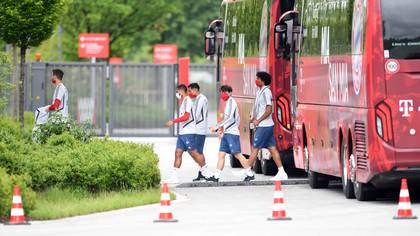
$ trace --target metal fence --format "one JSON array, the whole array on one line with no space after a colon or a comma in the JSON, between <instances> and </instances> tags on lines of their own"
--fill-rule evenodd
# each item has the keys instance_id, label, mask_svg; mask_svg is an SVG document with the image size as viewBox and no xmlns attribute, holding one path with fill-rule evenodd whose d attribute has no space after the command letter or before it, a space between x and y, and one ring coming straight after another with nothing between
<instances>
[{"instance_id":1,"label":"metal fence","mask_svg":"<svg viewBox=\"0 0 420 236\"><path fill-rule=\"evenodd\" d=\"M25 89L25 109L32 112L37 108L52 103L54 87L51 82L52 70L56 68L64 71L63 81L69 93L69 115L78 122L87 122L93 124L98 135L123 136L175 136L175 129L171 127L166 127L165 122L175 117L177 113L177 104L175 100L175 86L177 82L177 65L171 64L114 64L108 65L104 63L54 63L37 62L29 64L26 68ZM217 115L217 106L218 100L216 90L215 65L208 65L190 64L190 82L200 83L201 91L209 99L209 125L216 125ZM15 90L9 93L9 105L6 110L9 115L13 115L17 103ZM11 76L8 80L12 82Z\"/></svg>"},{"instance_id":2,"label":"metal fence","mask_svg":"<svg viewBox=\"0 0 420 236\"><path fill-rule=\"evenodd\" d=\"M71 117L80 123L85 122L92 124L98 135L105 135L106 131L106 103L105 84L107 68L105 63L98 63L94 64L88 63L47 63L45 69L45 84L46 102L45 104L52 103L52 98L54 91L54 86L51 82L51 71L56 68L63 70L64 74L63 82L68 90L69 96L68 104L69 108L69 113Z\"/></svg>"},{"instance_id":3,"label":"metal fence","mask_svg":"<svg viewBox=\"0 0 420 236\"><path fill-rule=\"evenodd\" d=\"M169 136L173 135L173 127L168 127L164 126L165 122L173 118L174 105L175 65L139 64L118 64L110 66L110 118L109 127L111 136Z\"/></svg>"}]
</instances>

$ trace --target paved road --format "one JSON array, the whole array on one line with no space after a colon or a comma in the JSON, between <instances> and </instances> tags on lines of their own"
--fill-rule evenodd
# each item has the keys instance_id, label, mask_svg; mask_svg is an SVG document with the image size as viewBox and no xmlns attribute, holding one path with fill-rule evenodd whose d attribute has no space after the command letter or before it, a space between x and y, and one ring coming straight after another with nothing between
<instances>
[{"instance_id":1,"label":"paved road","mask_svg":"<svg viewBox=\"0 0 420 236\"><path fill-rule=\"evenodd\" d=\"M159 166L161 171L162 179L166 179L170 174L173 166L175 147L176 149L176 138L119 138L115 140L127 141L137 143L148 143L154 145L154 149L160 158ZM211 171L215 172L218 159L219 140L214 137L206 138L206 144L204 150L207 164ZM184 153L182 166L180 172L180 183L190 182L198 175L198 166L187 153ZM240 169L230 169L229 161L229 157L226 157L225 168L223 172L222 171L221 181L239 181L240 179L232 174L232 170L236 171ZM273 176L256 175L256 180L268 180ZM297 177L301 178L303 177L298 175Z\"/></svg>"},{"instance_id":2,"label":"paved road","mask_svg":"<svg viewBox=\"0 0 420 236\"><path fill-rule=\"evenodd\" d=\"M86 236L99 235L103 236L120 235L238 235L336 235L382 235L418 235L420 224L420 220L402 221L391 220L396 211L396 199L387 199L374 202L362 202L344 199L339 188L334 188L319 190L312 190L306 185L285 185L283 189L285 197L287 214L292 217L293 221L271 222L265 220L271 214L273 186L220 187L214 188L189 188L175 189L179 196L179 200L173 202L174 217L180 222L165 224L152 222L158 215L158 205L140 207L61 220L44 222L35 222L30 226L0 226L0 235L15 236L46 236L71 235ZM413 208L415 213L420 214L420 203L414 203Z\"/></svg>"},{"instance_id":3,"label":"paved road","mask_svg":"<svg viewBox=\"0 0 420 236\"><path fill-rule=\"evenodd\" d=\"M420 220L402 221L391 220L397 210L397 198L389 197L373 202L359 202L355 200L348 200L343 197L339 184L328 189L314 190L305 184L283 186L287 212L294 220L287 222L270 222L265 220L271 214L273 197L273 186L204 187L198 188L172 188L178 195L178 200L173 203L173 214L180 222L173 224L158 224L151 222L158 217L159 205L152 205L53 221L33 222L31 226L6 226L0 225L0 236L68 236L72 235L83 236L99 235L103 236L126 235L192 235L196 236L213 235L317 235L347 235L351 236L372 235L418 235L420 231ZM169 174L172 164L175 139L159 138L152 139L124 139L140 143L154 143L156 152L160 155L160 166L163 177ZM196 174L197 168L194 162L189 157L185 155L181 176L181 182L189 182ZM214 170L217 159L217 139L210 139L205 150L209 165ZM222 181L239 180L232 175L228 166ZM420 216L420 197L412 205L414 213ZM269 177L260 175L256 179L265 180Z\"/></svg>"}]
</instances>

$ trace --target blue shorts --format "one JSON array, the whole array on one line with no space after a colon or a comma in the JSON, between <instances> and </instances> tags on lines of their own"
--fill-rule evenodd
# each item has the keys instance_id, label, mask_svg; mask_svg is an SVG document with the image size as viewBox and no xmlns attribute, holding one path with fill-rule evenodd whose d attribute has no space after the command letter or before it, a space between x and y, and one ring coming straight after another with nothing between
<instances>
[{"instance_id":1,"label":"blue shorts","mask_svg":"<svg viewBox=\"0 0 420 236\"><path fill-rule=\"evenodd\" d=\"M204 144L205 146L206 135L198 135L197 133L196 138L196 147L197 151L199 154L203 154Z\"/></svg>"},{"instance_id":2,"label":"blue shorts","mask_svg":"<svg viewBox=\"0 0 420 236\"><path fill-rule=\"evenodd\" d=\"M191 151L196 149L196 135L194 134L187 134L183 135L179 135L177 140L176 149L179 149L185 151Z\"/></svg>"},{"instance_id":3,"label":"blue shorts","mask_svg":"<svg viewBox=\"0 0 420 236\"><path fill-rule=\"evenodd\" d=\"M238 135L228 134L224 134L222 138L219 150L219 152L222 152L230 154L234 154L241 153L240 140L240 136Z\"/></svg>"},{"instance_id":4,"label":"blue shorts","mask_svg":"<svg viewBox=\"0 0 420 236\"><path fill-rule=\"evenodd\" d=\"M271 127L257 127L254 136L253 144L254 148L258 148L259 149L263 148L276 147L276 142L274 136L274 126L269 126Z\"/></svg>"}]
</instances>

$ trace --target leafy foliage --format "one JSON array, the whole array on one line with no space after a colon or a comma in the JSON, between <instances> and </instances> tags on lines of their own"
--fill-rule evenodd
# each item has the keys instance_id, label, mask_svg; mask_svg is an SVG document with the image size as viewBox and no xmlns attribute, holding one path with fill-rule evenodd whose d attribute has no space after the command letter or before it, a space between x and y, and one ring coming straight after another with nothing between
<instances>
[{"instance_id":1,"label":"leafy foliage","mask_svg":"<svg viewBox=\"0 0 420 236\"><path fill-rule=\"evenodd\" d=\"M51 112L47 123L41 125L35 128L33 132L33 141L40 143L46 143L49 137L53 135L59 135L67 132L75 138L76 140L86 142L90 140L94 133L90 124L86 123L81 124L77 124L73 119L67 119L63 118L61 114L57 112Z\"/></svg>"},{"instance_id":2,"label":"leafy foliage","mask_svg":"<svg viewBox=\"0 0 420 236\"><path fill-rule=\"evenodd\" d=\"M0 114L3 112L6 106L8 101L7 99L8 95L8 91L10 91L14 86L10 83L5 80L5 78L11 74L11 65L10 58L5 54L1 52L0 53Z\"/></svg>"},{"instance_id":3,"label":"leafy foliage","mask_svg":"<svg viewBox=\"0 0 420 236\"><path fill-rule=\"evenodd\" d=\"M89 142L81 141L68 131L60 134L53 134L47 139L45 144L34 144L29 138L25 137L18 124L10 119L0 118L0 167L5 168L8 174L30 176L32 181L31 187L38 192L53 187L76 189L81 189L92 192L115 191L130 189L142 190L158 186L160 179L160 175L158 167L158 159L151 146L111 141L106 139L94 139Z\"/></svg>"}]
</instances>

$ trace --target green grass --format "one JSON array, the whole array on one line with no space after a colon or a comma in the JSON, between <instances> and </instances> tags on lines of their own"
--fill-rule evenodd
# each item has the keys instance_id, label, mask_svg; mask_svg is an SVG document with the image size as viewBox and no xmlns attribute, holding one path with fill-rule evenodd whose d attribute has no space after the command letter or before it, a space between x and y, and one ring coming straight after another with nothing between
<instances>
[{"instance_id":1,"label":"green grass","mask_svg":"<svg viewBox=\"0 0 420 236\"><path fill-rule=\"evenodd\" d=\"M95 194L80 190L63 190L55 188L37 194L36 206L29 216L31 220L49 220L63 218L113 210L150 204L156 203L160 202L160 189L153 189L142 191L123 191L117 192L97 193ZM175 199L175 195L171 193L171 199Z\"/></svg>"}]
</instances>

